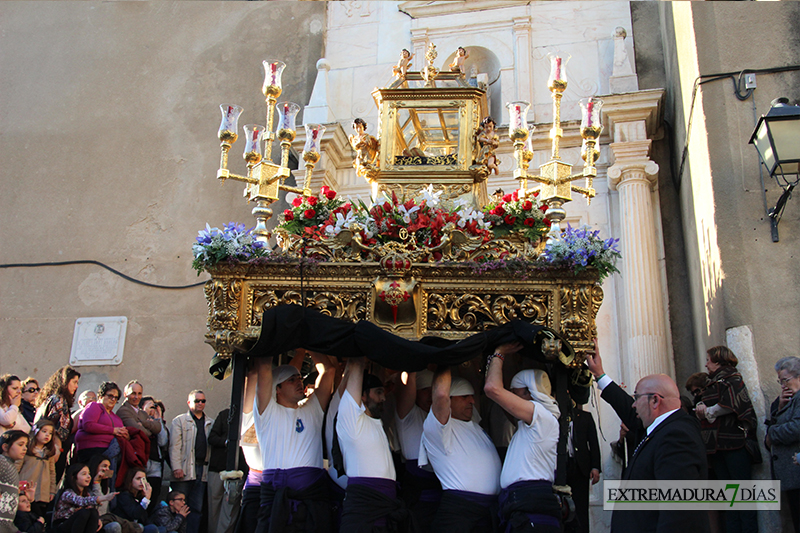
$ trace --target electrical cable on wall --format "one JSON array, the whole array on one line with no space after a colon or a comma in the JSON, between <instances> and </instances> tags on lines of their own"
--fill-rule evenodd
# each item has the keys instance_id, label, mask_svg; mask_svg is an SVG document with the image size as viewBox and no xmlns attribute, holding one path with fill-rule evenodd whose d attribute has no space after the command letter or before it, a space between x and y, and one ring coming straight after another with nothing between
<instances>
[{"instance_id":1,"label":"electrical cable on wall","mask_svg":"<svg viewBox=\"0 0 800 533\"><path fill-rule=\"evenodd\" d=\"M160 285L138 280L119 271L101 262L93 260L75 260L71 261L53 262L30 263L0 264L0 268L27 268L49 266L61 266L87 264L96 265L106 269L115 274L125 279L134 283L149 287L163 289L176 290L193 288L205 285L206 281L197 282L193 284L178 286Z\"/></svg>"}]
</instances>

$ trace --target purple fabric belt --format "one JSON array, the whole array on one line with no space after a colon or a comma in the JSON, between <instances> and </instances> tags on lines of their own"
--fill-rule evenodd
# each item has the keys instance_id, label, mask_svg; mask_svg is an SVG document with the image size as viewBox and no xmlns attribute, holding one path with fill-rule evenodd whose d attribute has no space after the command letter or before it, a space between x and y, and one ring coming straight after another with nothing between
<instances>
[{"instance_id":1,"label":"purple fabric belt","mask_svg":"<svg viewBox=\"0 0 800 533\"><path fill-rule=\"evenodd\" d=\"M396 499L397 492L397 488L395 480L384 478L360 477L350 477L348 480L348 485L352 484L355 485L361 485L380 492L389 498Z\"/></svg>"},{"instance_id":2,"label":"purple fabric belt","mask_svg":"<svg viewBox=\"0 0 800 533\"><path fill-rule=\"evenodd\" d=\"M244 487L244 489L258 487L260 486L262 471L250 468Z\"/></svg>"},{"instance_id":3,"label":"purple fabric belt","mask_svg":"<svg viewBox=\"0 0 800 533\"><path fill-rule=\"evenodd\" d=\"M319 481L323 476L327 475L325 469L314 467L299 467L288 469L270 469L262 472L261 483L270 485L276 490L286 487L292 490L301 491Z\"/></svg>"},{"instance_id":4,"label":"purple fabric belt","mask_svg":"<svg viewBox=\"0 0 800 533\"><path fill-rule=\"evenodd\" d=\"M490 495L466 491L454 490L445 490L445 492L461 497L471 503L484 507L488 507L497 502L497 495Z\"/></svg>"},{"instance_id":5,"label":"purple fabric belt","mask_svg":"<svg viewBox=\"0 0 800 533\"><path fill-rule=\"evenodd\" d=\"M517 481L505 489L502 489L499 496L499 501L501 509L511 493L516 490L521 489L539 489L545 491L552 491L552 483L546 480ZM551 515L535 513L525 513L532 524L546 525L556 527L561 527L559 519ZM511 533L511 524L506 525L505 533Z\"/></svg>"}]
</instances>

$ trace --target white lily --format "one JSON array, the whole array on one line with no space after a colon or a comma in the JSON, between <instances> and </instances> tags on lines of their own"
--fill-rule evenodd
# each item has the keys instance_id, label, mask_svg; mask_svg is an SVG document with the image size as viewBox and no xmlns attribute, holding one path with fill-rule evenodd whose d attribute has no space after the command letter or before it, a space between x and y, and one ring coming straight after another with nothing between
<instances>
[{"instance_id":1,"label":"white lily","mask_svg":"<svg viewBox=\"0 0 800 533\"><path fill-rule=\"evenodd\" d=\"M429 184L426 188L421 190L420 194L423 200L426 201L427 205L433 207L440 203L440 197L443 193L443 190L435 191L432 184Z\"/></svg>"},{"instance_id":2,"label":"white lily","mask_svg":"<svg viewBox=\"0 0 800 533\"><path fill-rule=\"evenodd\" d=\"M402 215L403 221L407 224L411 223L411 216L414 212L419 211L420 207L416 205L410 209L406 209L406 208L403 204L398 205L398 209Z\"/></svg>"}]
</instances>

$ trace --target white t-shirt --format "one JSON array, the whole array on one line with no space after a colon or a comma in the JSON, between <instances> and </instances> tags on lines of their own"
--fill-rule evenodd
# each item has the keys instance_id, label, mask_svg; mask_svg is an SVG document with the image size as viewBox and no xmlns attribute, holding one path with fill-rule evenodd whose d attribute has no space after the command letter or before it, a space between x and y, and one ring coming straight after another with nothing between
<instances>
[{"instance_id":1,"label":"white t-shirt","mask_svg":"<svg viewBox=\"0 0 800 533\"><path fill-rule=\"evenodd\" d=\"M359 406L346 390L339 405L337 424L337 432L348 478L359 477L369 477L396 480L396 474L389 447L388 440L380 419L376 419L367 415L364 406Z\"/></svg>"},{"instance_id":2,"label":"white t-shirt","mask_svg":"<svg viewBox=\"0 0 800 533\"><path fill-rule=\"evenodd\" d=\"M334 419L338 411L341 398L340 392L336 391L331 398L326 416L325 431L325 437L328 456L328 473L333 481L343 489L347 488L347 475L339 476L333 464L332 455L333 429Z\"/></svg>"},{"instance_id":3,"label":"white t-shirt","mask_svg":"<svg viewBox=\"0 0 800 533\"><path fill-rule=\"evenodd\" d=\"M450 417L447 423L442 425L431 410L424 421L422 441L428 460L445 490L458 490L490 495L497 495L500 490L500 480L501 462L492 441L479 425L473 421L467 422Z\"/></svg>"},{"instance_id":4,"label":"white t-shirt","mask_svg":"<svg viewBox=\"0 0 800 533\"><path fill-rule=\"evenodd\" d=\"M519 420L517 431L514 435L508 448L500 479L501 487L505 488L518 481L547 480L552 483L555 478L555 472L557 460L557 446L559 435L559 424L555 416L542 406L535 405L534 414L530 425Z\"/></svg>"},{"instance_id":5,"label":"white t-shirt","mask_svg":"<svg viewBox=\"0 0 800 533\"><path fill-rule=\"evenodd\" d=\"M315 394L310 399L296 409L282 406L273 398L260 415L257 410L257 398L254 402L254 415L256 431L262 454L262 470L285 469L304 467L312 467L323 468L322 442L320 438L324 413Z\"/></svg>"},{"instance_id":6,"label":"white t-shirt","mask_svg":"<svg viewBox=\"0 0 800 533\"><path fill-rule=\"evenodd\" d=\"M263 465L261 449L258 441L254 424L254 419L253 412L241 414L241 422L240 445L247 464L249 468L260 471L263 470Z\"/></svg>"},{"instance_id":7,"label":"white t-shirt","mask_svg":"<svg viewBox=\"0 0 800 533\"><path fill-rule=\"evenodd\" d=\"M423 429L423 424L425 420L426 414L420 407L414 404L410 412L401 420L395 410L395 423L403 457L407 460L416 460L419 456L419 450Z\"/></svg>"}]
</instances>

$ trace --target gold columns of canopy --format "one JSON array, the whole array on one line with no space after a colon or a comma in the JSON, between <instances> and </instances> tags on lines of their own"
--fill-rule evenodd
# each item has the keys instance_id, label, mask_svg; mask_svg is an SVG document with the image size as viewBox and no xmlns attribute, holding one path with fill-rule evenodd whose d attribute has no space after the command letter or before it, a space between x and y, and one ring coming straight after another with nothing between
<instances>
[{"instance_id":1,"label":"gold columns of canopy","mask_svg":"<svg viewBox=\"0 0 800 533\"><path fill-rule=\"evenodd\" d=\"M514 144L516 167L512 176L520 182L520 188L524 194L527 190L528 179L541 183L540 198L548 207L546 215L552 224L548 236L548 242L560 238L561 230L560 224L567 214L562 205L572 200L572 191L585 195L589 203L594 196L593 179L597 174L595 163L599 155L597 141L602 131L600 112L603 103L600 99L592 97L581 101L582 117L580 132L583 139L582 154L585 163L582 173L572 174L572 165L561 160L559 150L560 140L563 134L561 126L561 100L567 87L566 64L569 58L568 54L550 54L551 69L548 84L553 100L553 124L549 134L552 140L551 159L540 167L538 175L528 173L528 167L533 155L530 150L525 150L525 142L531 133L526 121L527 114L530 104L521 100L507 104L510 117L509 136ZM586 179L586 187L575 186L572 182L582 178Z\"/></svg>"},{"instance_id":2,"label":"gold columns of canopy","mask_svg":"<svg viewBox=\"0 0 800 533\"><path fill-rule=\"evenodd\" d=\"M247 176L232 174L228 169L228 154L232 145L238 138L238 120L243 110L239 105L221 104L222 120L218 134L221 152L220 166L216 176L223 184L227 178L246 183L243 196L257 204L252 211L256 221L254 233L259 241L266 241L271 237L266 225L273 212L269 206L278 199L279 191L292 192L306 196L311 196L310 181L314 166L320 159L320 140L325 127L317 124L305 124L307 142L302 155L306 170L305 180L302 189L284 185L285 179L291 175L288 166L291 143L296 135L296 116L300 109L299 105L291 102L276 103L282 91L281 78L285 66L282 61L263 61L265 73L262 91L266 99L266 127L257 125L247 125L243 127L246 140L244 158L247 164ZM274 110L278 112L277 136L280 141L281 151L280 165L276 165L271 158L272 146L276 136L274 128Z\"/></svg>"}]
</instances>

